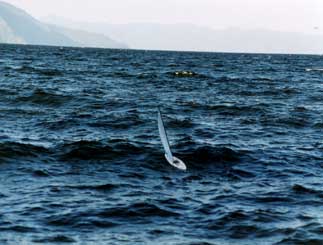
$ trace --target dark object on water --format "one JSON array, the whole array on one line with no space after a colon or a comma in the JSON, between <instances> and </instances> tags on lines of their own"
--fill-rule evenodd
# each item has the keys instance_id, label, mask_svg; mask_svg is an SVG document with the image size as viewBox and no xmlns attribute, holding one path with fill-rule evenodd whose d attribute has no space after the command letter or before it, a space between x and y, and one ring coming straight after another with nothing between
<instances>
[{"instance_id":1,"label":"dark object on water","mask_svg":"<svg viewBox=\"0 0 323 245\"><path fill-rule=\"evenodd\" d=\"M191 77L197 75L195 72L187 71L177 71L173 73L175 76L180 77Z\"/></svg>"}]
</instances>

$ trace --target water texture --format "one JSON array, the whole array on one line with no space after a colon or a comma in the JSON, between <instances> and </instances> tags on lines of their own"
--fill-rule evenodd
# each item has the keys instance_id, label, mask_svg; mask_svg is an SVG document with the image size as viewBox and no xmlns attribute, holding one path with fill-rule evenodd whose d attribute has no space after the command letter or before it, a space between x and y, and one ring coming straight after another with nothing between
<instances>
[{"instance_id":1,"label":"water texture","mask_svg":"<svg viewBox=\"0 0 323 245\"><path fill-rule=\"evenodd\" d=\"M0 45L0 244L58 244L63 243L90 244L323 244L323 68L323 56L162 52ZM176 170L166 162L157 129L157 106L162 110L174 154L185 162L188 168L186 172Z\"/></svg>"}]
</instances>

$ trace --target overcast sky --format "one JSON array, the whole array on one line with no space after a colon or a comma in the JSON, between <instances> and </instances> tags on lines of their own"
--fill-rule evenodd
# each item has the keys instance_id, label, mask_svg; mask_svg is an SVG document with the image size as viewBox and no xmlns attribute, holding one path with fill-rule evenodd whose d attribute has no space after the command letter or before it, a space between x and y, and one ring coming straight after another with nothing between
<instances>
[{"instance_id":1,"label":"overcast sky","mask_svg":"<svg viewBox=\"0 0 323 245\"><path fill-rule=\"evenodd\" d=\"M3 0L22 8L35 17L40 19L49 16L53 15L66 18L70 20L93 22L108 22L113 24L137 22L172 23L191 23L210 27L215 29L233 27L245 29L261 28L288 31L323 34L323 0Z\"/></svg>"}]
</instances>

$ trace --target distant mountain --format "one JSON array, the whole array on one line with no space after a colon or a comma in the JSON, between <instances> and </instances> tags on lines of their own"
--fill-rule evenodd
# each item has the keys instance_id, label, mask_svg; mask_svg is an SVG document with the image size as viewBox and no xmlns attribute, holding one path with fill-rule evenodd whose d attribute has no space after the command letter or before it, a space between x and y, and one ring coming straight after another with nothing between
<instances>
[{"instance_id":1,"label":"distant mountain","mask_svg":"<svg viewBox=\"0 0 323 245\"><path fill-rule=\"evenodd\" d=\"M48 24L47 26L48 26L52 31L57 32L62 34L68 38L74 41L76 43L75 44L71 46L87 47L91 47L110 48L120 48L122 49L129 48L128 46L120 42L115 41L103 34L100 34L76 29L57 26Z\"/></svg>"},{"instance_id":2,"label":"distant mountain","mask_svg":"<svg viewBox=\"0 0 323 245\"><path fill-rule=\"evenodd\" d=\"M189 24L171 24L167 25L163 24L144 23L140 23L120 25L113 25L105 23L83 23L75 22L60 18L51 16L46 18L46 22L55 23L73 28L79 28L83 30L104 34L108 35L113 38L129 44L131 48L138 49L173 50L209 51L228 52L272 53L296 53L323 54L323 36L289 32L283 32L257 29L253 30L242 30L238 28L231 28L220 30L215 30L210 28Z\"/></svg>"},{"instance_id":3,"label":"distant mountain","mask_svg":"<svg viewBox=\"0 0 323 245\"><path fill-rule=\"evenodd\" d=\"M0 43L32 44L39 45L71 46L93 47L112 48L127 48L127 45L114 41L103 34L99 34L67 28L63 28L58 26L45 24L37 20L22 10L17 8L10 4L0 1Z\"/></svg>"}]
</instances>

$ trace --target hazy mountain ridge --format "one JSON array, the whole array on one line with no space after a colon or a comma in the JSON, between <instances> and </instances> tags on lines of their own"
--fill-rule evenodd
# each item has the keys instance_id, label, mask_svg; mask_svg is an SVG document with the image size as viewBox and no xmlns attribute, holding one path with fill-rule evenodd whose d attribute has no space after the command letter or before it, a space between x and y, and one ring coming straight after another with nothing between
<instances>
[{"instance_id":1,"label":"hazy mountain ridge","mask_svg":"<svg viewBox=\"0 0 323 245\"><path fill-rule=\"evenodd\" d=\"M0 43L18 43L23 44L25 43L23 39L17 36L3 19L0 16Z\"/></svg>"},{"instance_id":2,"label":"hazy mountain ridge","mask_svg":"<svg viewBox=\"0 0 323 245\"><path fill-rule=\"evenodd\" d=\"M120 42L113 40L107 36L102 34L75 29L58 26L52 25L47 25L49 26L51 30L59 32L71 39L76 43L76 46L87 47L92 47L111 48L128 48L128 46Z\"/></svg>"},{"instance_id":3,"label":"hazy mountain ridge","mask_svg":"<svg viewBox=\"0 0 323 245\"><path fill-rule=\"evenodd\" d=\"M67 46L95 47L108 48L128 48L152 50L202 51L229 52L268 53L288 53L323 54L323 36L318 35L257 29L251 30L242 30L238 28L233 28L218 30L191 24L167 24L145 23L119 24L75 22L58 17L53 17L45 18L44 23L34 18L24 11L4 2L0 1L0 43L37 44L44 45Z\"/></svg>"},{"instance_id":4,"label":"hazy mountain ridge","mask_svg":"<svg viewBox=\"0 0 323 245\"><path fill-rule=\"evenodd\" d=\"M68 46L100 47L103 48L127 48L127 45L115 41L102 34L100 34L65 28L53 25L48 25L37 20L24 11L0 0L0 43L7 43L26 44L43 45Z\"/></svg>"},{"instance_id":5,"label":"hazy mountain ridge","mask_svg":"<svg viewBox=\"0 0 323 245\"><path fill-rule=\"evenodd\" d=\"M71 21L60 17L51 16L46 18L45 22L54 23L72 28L80 28L84 30L98 33L107 34L116 40L127 43L134 49L167 50L175 50L184 51L188 50L195 51L237 52L262 53L298 53L319 54L323 54L323 36L318 35L257 29L249 30L242 30L238 28L232 28L217 30L211 28L189 24L167 24L145 23L122 24L116 25L105 23L91 23Z\"/></svg>"}]
</instances>

